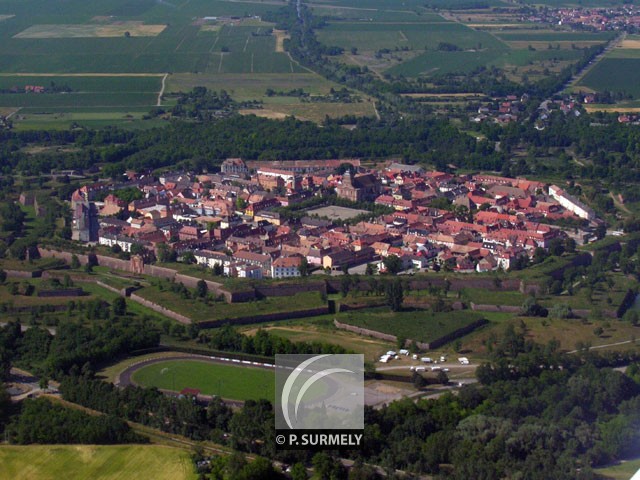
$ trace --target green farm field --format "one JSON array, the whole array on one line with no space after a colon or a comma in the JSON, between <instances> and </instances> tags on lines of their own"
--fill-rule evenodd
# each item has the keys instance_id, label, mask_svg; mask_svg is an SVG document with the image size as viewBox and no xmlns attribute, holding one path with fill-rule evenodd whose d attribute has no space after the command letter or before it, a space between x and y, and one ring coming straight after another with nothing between
<instances>
[{"instance_id":1,"label":"green farm field","mask_svg":"<svg viewBox=\"0 0 640 480\"><path fill-rule=\"evenodd\" d=\"M429 51L387 70L388 73L395 75L414 76L436 74L461 73L467 73L472 71L479 67L494 63L501 57L510 53L505 51L497 51L468 52L449 52Z\"/></svg>"},{"instance_id":2,"label":"green farm field","mask_svg":"<svg viewBox=\"0 0 640 480\"><path fill-rule=\"evenodd\" d=\"M331 88L341 88L338 84L327 80L317 74L307 72L294 75L289 73L244 75L240 74L206 74L202 73L196 74L173 74L167 78L166 93L185 92L197 86L204 86L211 90L225 90L237 100L242 101L257 99L265 100L269 98L265 95L265 91L269 88L280 91L288 91L301 88L312 95L328 94Z\"/></svg>"},{"instance_id":3,"label":"green farm field","mask_svg":"<svg viewBox=\"0 0 640 480\"><path fill-rule=\"evenodd\" d=\"M127 478L135 478L139 480L196 480L196 475L188 451L170 447L154 445L128 445L106 446L84 445L46 445L14 446L2 445L0 449L0 461L2 478L16 480L56 480L62 478L73 480L93 479L98 480L117 480Z\"/></svg>"},{"instance_id":4,"label":"green farm field","mask_svg":"<svg viewBox=\"0 0 640 480\"><path fill-rule=\"evenodd\" d=\"M461 6L468 6L470 2L466 0L406 0L399 2L392 0L313 0L310 2L313 6L327 4L338 7L347 7L366 10L405 11L409 12L417 10L420 11L426 11L425 6L431 8L454 9ZM507 4L500 0L487 0L482 2L489 6L504 6Z\"/></svg>"},{"instance_id":5,"label":"green farm field","mask_svg":"<svg viewBox=\"0 0 640 480\"><path fill-rule=\"evenodd\" d=\"M108 126L117 126L126 130L148 128L164 125L166 121L159 119L143 119L144 115L148 113L150 107L103 107L63 107L47 108L43 113L43 107L22 108L13 118L15 131L36 130L59 130L71 128L74 124L91 128L102 128Z\"/></svg>"},{"instance_id":6,"label":"green farm field","mask_svg":"<svg viewBox=\"0 0 640 480\"><path fill-rule=\"evenodd\" d=\"M610 58L608 57L601 60L593 69L589 71L581 81L578 86L583 86L597 91L610 91L616 93L624 93L632 95L635 98L640 98L640 84L637 80L637 75L640 70L640 57L636 58Z\"/></svg>"},{"instance_id":7,"label":"green farm field","mask_svg":"<svg viewBox=\"0 0 640 480\"><path fill-rule=\"evenodd\" d=\"M540 30L520 31L514 31L496 32L495 35L505 41L520 41L543 42L579 42L584 41L605 42L615 37L615 33L611 32L596 32L598 33L545 30Z\"/></svg>"},{"instance_id":8,"label":"green farm field","mask_svg":"<svg viewBox=\"0 0 640 480\"><path fill-rule=\"evenodd\" d=\"M314 14L320 16L327 16L337 20L346 21L394 22L415 23L437 23L446 21L443 17L435 13L426 13L419 9L412 11L390 10L380 10L361 8L330 6L322 6L313 4L312 9Z\"/></svg>"},{"instance_id":9,"label":"green farm field","mask_svg":"<svg viewBox=\"0 0 640 480\"><path fill-rule=\"evenodd\" d=\"M7 92L0 95L0 108L35 108L12 117L16 129L65 128L74 122L85 126L100 127L114 123L125 128L142 128L161 125L161 122L144 121L130 110L139 106L149 110L157 103L163 76L176 74L184 77L199 74L210 76L229 75L250 79L255 75L270 74L277 77L263 88L281 89L278 81L304 74L303 80L291 82L298 88L312 89L323 80L292 62L287 54L277 50L276 37L270 33L273 25L260 20L260 16L281 6L278 2L234 2L223 0L193 0L177 4L150 0L99 0L54 2L47 0L0 0L0 89L17 87L23 91L25 85L49 86L51 81L71 88L72 92L31 95ZM124 107L114 115L90 118L101 109L112 113L111 107ZM219 89L226 88L223 81L214 81ZM54 115L59 113L73 113L72 118ZM204 20L204 16L214 18L219 20ZM96 108L89 113L81 109ZM204 84L191 82L193 87Z\"/></svg>"},{"instance_id":10,"label":"green farm field","mask_svg":"<svg viewBox=\"0 0 640 480\"><path fill-rule=\"evenodd\" d=\"M484 49L508 49L508 47L490 34L473 30L461 24L450 22L433 23L428 25L393 23L333 23L317 32L319 41L328 45L334 45L348 49L355 47L363 51L373 51L385 48L408 47L416 50L435 49L441 41L452 43L463 49L479 48Z\"/></svg>"},{"instance_id":11,"label":"green farm field","mask_svg":"<svg viewBox=\"0 0 640 480\"><path fill-rule=\"evenodd\" d=\"M242 400L266 398L271 401L275 398L275 377L272 371L253 367L225 365L194 360L169 360L142 367L133 374L132 380L137 384L149 387L153 386L163 389L177 391L187 388L196 388L206 395L217 395L227 399Z\"/></svg>"}]
</instances>

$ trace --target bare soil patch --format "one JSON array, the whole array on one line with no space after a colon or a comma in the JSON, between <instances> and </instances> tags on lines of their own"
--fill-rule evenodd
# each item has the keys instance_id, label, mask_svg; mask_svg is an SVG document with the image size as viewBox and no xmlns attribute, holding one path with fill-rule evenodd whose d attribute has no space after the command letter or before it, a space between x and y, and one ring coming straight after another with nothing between
<instances>
[{"instance_id":1,"label":"bare soil patch","mask_svg":"<svg viewBox=\"0 0 640 480\"><path fill-rule=\"evenodd\" d=\"M285 32L287 31L277 30L273 30L273 35L275 36L276 40L275 52L280 53L281 53L285 52L284 47L284 40L290 38L290 36Z\"/></svg>"},{"instance_id":2,"label":"bare soil patch","mask_svg":"<svg viewBox=\"0 0 640 480\"><path fill-rule=\"evenodd\" d=\"M623 40L619 47L619 48L626 49L640 49L640 40L630 39L627 39Z\"/></svg>"},{"instance_id":3,"label":"bare soil patch","mask_svg":"<svg viewBox=\"0 0 640 480\"><path fill-rule=\"evenodd\" d=\"M281 120L286 118L288 116L285 114L280 112L276 112L272 110L264 109L243 109L238 112L243 115L254 115L265 118Z\"/></svg>"},{"instance_id":4,"label":"bare soil patch","mask_svg":"<svg viewBox=\"0 0 640 480\"><path fill-rule=\"evenodd\" d=\"M15 35L13 38L46 39L51 38L98 38L123 37L128 32L131 37L151 37L156 36L162 32L166 27L166 25L147 25L140 22L115 22L111 24L76 24L34 25Z\"/></svg>"},{"instance_id":5,"label":"bare soil patch","mask_svg":"<svg viewBox=\"0 0 640 480\"><path fill-rule=\"evenodd\" d=\"M445 98L449 97L454 98L459 98L485 96L484 94L480 93L468 92L470 93L412 93L400 94L403 96L413 98Z\"/></svg>"},{"instance_id":6,"label":"bare soil patch","mask_svg":"<svg viewBox=\"0 0 640 480\"><path fill-rule=\"evenodd\" d=\"M636 113L640 112L640 107L618 107L614 105L608 105L604 106L596 105L586 105L585 108L588 113L590 113L598 111L609 112L632 113Z\"/></svg>"}]
</instances>

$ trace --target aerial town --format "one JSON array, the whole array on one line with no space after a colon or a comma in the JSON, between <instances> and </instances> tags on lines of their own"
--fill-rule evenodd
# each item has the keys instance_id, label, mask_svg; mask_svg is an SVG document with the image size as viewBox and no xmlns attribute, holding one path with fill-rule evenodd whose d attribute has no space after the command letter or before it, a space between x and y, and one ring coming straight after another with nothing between
<instances>
[{"instance_id":1,"label":"aerial town","mask_svg":"<svg viewBox=\"0 0 640 480\"><path fill-rule=\"evenodd\" d=\"M634 33L640 26L640 10L637 5L629 4L625 4L619 6L586 8L582 7L564 8L547 8L541 9L533 14L525 17L523 19L536 22L570 26L577 29L591 29L599 31L614 30L628 31L630 33Z\"/></svg>"},{"instance_id":2,"label":"aerial town","mask_svg":"<svg viewBox=\"0 0 640 480\"><path fill-rule=\"evenodd\" d=\"M391 163L379 170L365 169L357 159L289 162L247 162L234 158L225 160L218 174L193 175L186 173L170 173L156 178L129 172L127 182L86 185L72 195L73 239L111 247L114 252L138 252L149 258L156 256L160 245L168 245L178 259L190 251L189 259L227 276L253 279L294 277L310 271L343 272L351 268L372 263L381 273L385 270L383 259L391 255L399 256L403 269L444 269L461 272L508 270L520 259L533 257L538 248L547 249L553 240L572 237L578 245L588 242L599 223L595 213L560 187L522 178L513 179L489 175L461 175L425 170L419 166ZM118 197L120 191L139 191L139 198L128 203ZM360 206L372 205L383 214L376 215ZM554 224L572 225L566 230Z\"/></svg>"}]
</instances>

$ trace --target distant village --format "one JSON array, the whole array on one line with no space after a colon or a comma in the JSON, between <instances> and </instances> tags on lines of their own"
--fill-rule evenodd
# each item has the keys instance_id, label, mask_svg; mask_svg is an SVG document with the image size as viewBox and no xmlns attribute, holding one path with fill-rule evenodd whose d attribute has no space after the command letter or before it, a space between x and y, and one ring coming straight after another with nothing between
<instances>
[{"instance_id":1,"label":"distant village","mask_svg":"<svg viewBox=\"0 0 640 480\"><path fill-rule=\"evenodd\" d=\"M167 173L157 177L128 171L124 182L112 183L104 182L84 186L73 193L71 201L73 215L72 240L109 247L115 252L134 252L149 260L160 256L160 250L211 268L225 276L257 279L295 277L316 270L331 273L372 264L380 273L385 271L385 258L395 255L406 270L442 269L461 272L481 272L513 268L516 263L529 260L541 249L547 250L555 239L564 241L570 236L578 245L590 241L597 226L601 224L594 211L560 187L522 178L507 178L490 175L462 175L426 170L419 166L388 162L386 167L374 170L365 168L358 159L273 162L247 162L237 158L223 161L220 174ZM127 202L117 196L124 191L136 193L138 199ZM363 204L385 213L375 216ZM339 199L340 206L323 201L330 198ZM297 216L283 215L286 210L296 210ZM556 225L572 225L565 229Z\"/></svg>"},{"instance_id":2,"label":"distant village","mask_svg":"<svg viewBox=\"0 0 640 480\"><path fill-rule=\"evenodd\" d=\"M521 20L531 22L550 23L569 26L579 29L588 29L600 31L615 30L626 31L630 33L636 33L640 27L640 7L630 3L614 7L598 7L586 8L582 7L570 8L546 8L540 9L534 14L524 16Z\"/></svg>"}]
</instances>

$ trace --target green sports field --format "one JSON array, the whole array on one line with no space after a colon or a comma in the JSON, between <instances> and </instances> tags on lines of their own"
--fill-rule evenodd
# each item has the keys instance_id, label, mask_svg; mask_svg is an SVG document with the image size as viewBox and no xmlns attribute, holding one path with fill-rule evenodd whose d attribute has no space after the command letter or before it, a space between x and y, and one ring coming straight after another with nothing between
<instances>
[{"instance_id":1,"label":"green sports field","mask_svg":"<svg viewBox=\"0 0 640 480\"><path fill-rule=\"evenodd\" d=\"M0 449L0 477L4 479L21 480L56 480L60 479L73 480L117 480L124 479L149 480L194 480L196 476L188 451L169 447L153 445L100 446L86 445L52 445L10 446L2 445Z\"/></svg>"},{"instance_id":2,"label":"green sports field","mask_svg":"<svg viewBox=\"0 0 640 480\"><path fill-rule=\"evenodd\" d=\"M133 374L132 380L137 384L149 387L153 386L163 389L179 391L185 388L192 388L199 389L204 395L216 395L224 398L238 400L259 399L263 398L273 401L275 394L275 376L273 371L244 365L233 366L194 360L169 360L145 366Z\"/></svg>"}]
</instances>

